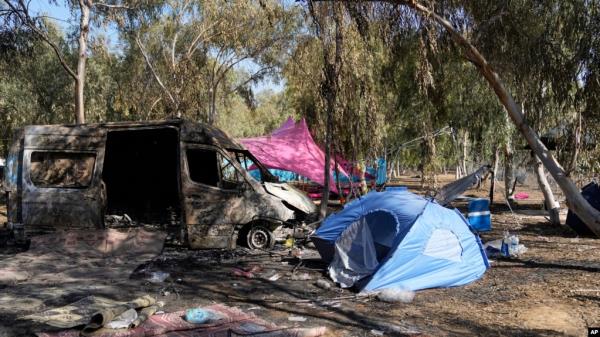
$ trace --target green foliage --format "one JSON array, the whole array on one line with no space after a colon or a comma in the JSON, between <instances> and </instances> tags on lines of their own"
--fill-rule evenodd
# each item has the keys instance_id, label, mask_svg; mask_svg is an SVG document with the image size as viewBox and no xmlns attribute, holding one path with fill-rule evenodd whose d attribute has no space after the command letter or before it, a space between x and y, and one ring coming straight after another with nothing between
<instances>
[{"instance_id":1,"label":"green foliage","mask_svg":"<svg viewBox=\"0 0 600 337\"><path fill-rule=\"evenodd\" d=\"M236 137L268 134L290 115L306 118L316 141L325 142L326 116L324 46L332 46L336 37L331 9L340 6L341 60L337 76L333 140L335 150L348 158L367 159L386 154L389 161L400 161L404 167L424 167L436 171L461 163L463 149L473 165L491 161L493 150L509 144L519 150L524 144L491 89L444 30L404 6L383 2L313 2L321 28L320 35L306 4L272 0L234 1L169 0L163 1L111 1L105 3L125 7L121 11L97 6L92 13L94 28L117 27L116 45L96 33L90 42L86 87L86 113L89 122L159 119L178 115L195 120L212 122ZM423 2L451 21L485 55L522 106L528 120L538 132L556 135L560 163L575 172L597 172L600 106L600 0L546 1L430 1ZM0 151L5 150L7 140L15 127L35 123L73 123L73 83L47 44L3 15L0 6ZM40 23L60 48L70 65L76 62L77 43L70 28L65 32L46 21ZM270 77L285 83L284 92L254 92L253 85ZM74 2L67 2L76 17ZM452 131L435 135L438 130Z\"/></svg>"}]
</instances>

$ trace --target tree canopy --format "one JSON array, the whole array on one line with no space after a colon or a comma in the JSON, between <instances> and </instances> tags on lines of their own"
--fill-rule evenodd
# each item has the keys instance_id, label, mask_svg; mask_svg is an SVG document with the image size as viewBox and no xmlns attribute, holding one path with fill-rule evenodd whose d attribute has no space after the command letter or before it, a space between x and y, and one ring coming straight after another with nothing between
<instances>
[{"instance_id":1,"label":"tree canopy","mask_svg":"<svg viewBox=\"0 0 600 337\"><path fill-rule=\"evenodd\" d=\"M519 164L528 160L521 150L525 145L482 77L446 31L400 1L330 2L168 0L164 1L110 1L95 5L92 11L85 85L85 113L87 122L158 119L179 116L218 125L234 136L267 134L289 115L306 118L316 140L324 145L326 138L328 93L335 89L332 116L332 150L346 157L361 160L384 156L406 168L420 168L427 176L454 166L469 168L491 160L497 150L503 153L504 161ZM595 0L549 1L467 1L448 0L423 2L446 19L481 51L500 74L536 132L555 138L557 158L570 175L594 175L600 168L594 159L597 155L600 55L600 2ZM13 129L26 124L74 122L74 83L62 67L53 47L11 13L8 4L17 0L5 0L0 3L0 145L4 152ZM30 13L38 28L52 40L70 66L78 63L78 25L65 27L43 13ZM327 80L326 64L330 47L337 37L342 42L333 79ZM73 2L56 2L71 9L76 17L80 14ZM274 89L256 91L275 83ZM334 20L333 11L338 11L339 20Z\"/></svg>"}]
</instances>

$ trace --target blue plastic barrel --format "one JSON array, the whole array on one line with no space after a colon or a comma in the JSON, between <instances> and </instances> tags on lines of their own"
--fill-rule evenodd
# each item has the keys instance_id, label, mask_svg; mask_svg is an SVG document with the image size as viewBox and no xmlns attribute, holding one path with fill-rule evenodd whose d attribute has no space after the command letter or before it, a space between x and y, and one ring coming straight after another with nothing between
<instances>
[{"instance_id":1,"label":"blue plastic barrel","mask_svg":"<svg viewBox=\"0 0 600 337\"><path fill-rule=\"evenodd\" d=\"M469 201L468 208L468 220L472 228L478 231L487 231L491 230L491 216L489 206L489 200L484 198L479 198L477 199L473 199Z\"/></svg>"}]
</instances>

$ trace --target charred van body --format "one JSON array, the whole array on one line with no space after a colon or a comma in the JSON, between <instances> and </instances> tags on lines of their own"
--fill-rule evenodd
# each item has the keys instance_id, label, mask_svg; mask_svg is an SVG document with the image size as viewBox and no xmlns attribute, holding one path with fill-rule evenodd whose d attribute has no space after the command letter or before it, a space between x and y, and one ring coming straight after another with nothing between
<instances>
[{"instance_id":1,"label":"charred van body","mask_svg":"<svg viewBox=\"0 0 600 337\"><path fill-rule=\"evenodd\" d=\"M38 226L103 228L108 216L124 216L136 223L172 223L179 225L191 248L234 248L239 236L252 248L267 248L275 242L274 233L281 233L284 228L295 228L314 216L316 208L310 199L289 185L279 183L249 152L219 129L203 124L177 119L168 121L107 123L103 124L28 126L16 133L6 161L4 188L7 196L9 226L18 232ZM260 182L247 172L250 168L260 170Z\"/></svg>"}]
</instances>

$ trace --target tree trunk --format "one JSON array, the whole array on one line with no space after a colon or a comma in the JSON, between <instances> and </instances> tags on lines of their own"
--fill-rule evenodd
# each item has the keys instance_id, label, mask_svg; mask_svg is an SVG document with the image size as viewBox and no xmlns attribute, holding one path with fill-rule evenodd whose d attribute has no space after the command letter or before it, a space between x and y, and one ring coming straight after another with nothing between
<instances>
[{"instance_id":1,"label":"tree trunk","mask_svg":"<svg viewBox=\"0 0 600 337\"><path fill-rule=\"evenodd\" d=\"M430 117L426 119L422 123L424 134L423 155L421 165L422 166L421 187L422 189L427 184L430 189L437 189L437 179L436 174L437 170L436 155L436 150L435 137L433 136L433 132L431 124L429 122Z\"/></svg>"},{"instance_id":2,"label":"tree trunk","mask_svg":"<svg viewBox=\"0 0 600 337\"><path fill-rule=\"evenodd\" d=\"M325 151L324 180L325 178L320 208L320 218L322 219L327 216L327 211L329 199L331 180L330 182L331 170L330 166L331 158L331 150L332 128L332 111L335 107L335 95L333 99L330 97L328 98L326 134Z\"/></svg>"},{"instance_id":3,"label":"tree trunk","mask_svg":"<svg viewBox=\"0 0 600 337\"><path fill-rule=\"evenodd\" d=\"M207 122L210 125L214 125L216 121L216 86L212 86L209 90L209 98L210 102L209 111L208 115Z\"/></svg>"},{"instance_id":4,"label":"tree trunk","mask_svg":"<svg viewBox=\"0 0 600 337\"><path fill-rule=\"evenodd\" d=\"M505 195L505 199L510 200L514 193L514 188L513 181L515 180L514 173L514 162L513 164L514 155L511 142L508 140L504 147L504 175Z\"/></svg>"},{"instance_id":5,"label":"tree trunk","mask_svg":"<svg viewBox=\"0 0 600 337\"><path fill-rule=\"evenodd\" d=\"M79 0L81 14L80 19L80 30L78 42L79 44L78 53L77 76L75 80L76 112L76 124L85 124L85 111L84 90L86 74L87 46L89 31L90 8L92 4L91 0Z\"/></svg>"},{"instance_id":6,"label":"tree trunk","mask_svg":"<svg viewBox=\"0 0 600 337\"><path fill-rule=\"evenodd\" d=\"M577 125L573 132L572 147L572 151L571 156L566 172L567 176L571 176L572 173L576 170L577 164L577 160L581 144L582 123L582 119L581 112L577 112Z\"/></svg>"},{"instance_id":7,"label":"tree trunk","mask_svg":"<svg viewBox=\"0 0 600 337\"><path fill-rule=\"evenodd\" d=\"M346 199L345 198L345 197L343 189L342 189L339 177L340 173L339 166L337 159L336 153L338 153L337 151L333 151L334 164L335 178L335 185L338 191L338 195L340 200ZM332 147L335 149L335 146Z\"/></svg>"},{"instance_id":8,"label":"tree trunk","mask_svg":"<svg viewBox=\"0 0 600 337\"><path fill-rule=\"evenodd\" d=\"M534 155L533 167L534 165L534 172L535 172L539 187L543 194L544 195L545 205L548 212L551 224L558 226L560 225L560 220L559 216L560 206L558 202L555 199L554 195L546 177L542 163L538 157Z\"/></svg>"},{"instance_id":9,"label":"tree trunk","mask_svg":"<svg viewBox=\"0 0 600 337\"><path fill-rule=\"evenodd\" d=\"M334 60L332 60L329 51L333 46L326 44L322 36L320 37L323 44L324 69L325 81L322 86L322 94L326 101L327 122L326 127L326 134L324 176L324 189L321 200L320 211L320 219L327 217L327 209L329 200L331 169L330 165L331 161L331 146L333 134L333 118L336 107L338 84L338 74L342 65L342 56L343 38L341 28L342 21L341 14L341 9L337 3L333 3L334 17L335 27Z\"/></svg>"},{"instance_id":10,"label":"tree trunk","mask_svg":"<svg viewBox=\"0 0 600 337\"><path fill-rule=\"evenodd\" d=\"M461 165L461 172L462 176L464 176L468 175L467 166L466 166L468 151L468 131L465 130L463 136L462 146Z\"/></svg>"},{"instance_id":11,"label":"tree trunk","mask_svg":"<svg viewBox=\"0 0 600 337\"><path fill-rule=\"evenodd\" d=\"M494 91L515 125L519 131L526 140L531 148L551 174L563 192L567 199L568 206L596 235L600 237L600 211L596 210L581 194L579 189L566 175L564 170L536 134L526 122L519 107L504 86L499 76L475 47L463 36L454 29L451 23L415 1L406 2L402 1L398 2L410 7L441 24L451 35L454 40L466 50L466 57L475 65Z\"/></svg>"},{"instance_id":12,"label":"tree trunk","mask_svg":"<svg viewBox=\"0 0 600 337\"><path fill-rule=\"evenodd\" d=\"M494 200L495 187L496 177L496 172L498 171L499 155L499 150L497 144L494 148L494 155L492 163L491 181L489 198L490 200L490 205L492 205Z\"/></svg>"}]
</instances>

